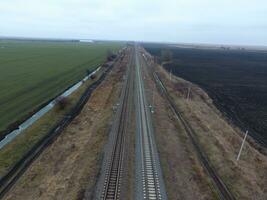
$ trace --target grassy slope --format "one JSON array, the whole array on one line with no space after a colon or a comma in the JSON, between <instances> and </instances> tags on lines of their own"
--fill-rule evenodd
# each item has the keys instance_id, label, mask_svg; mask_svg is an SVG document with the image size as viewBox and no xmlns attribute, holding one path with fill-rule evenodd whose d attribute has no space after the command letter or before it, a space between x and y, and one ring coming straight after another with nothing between
<instances>
[{"instance_id":1,"label":"grassy slope","mask_svg":"<svg viewBox=\"0 0 267 200\"><path fill-rule=\"evenodd\" d=\"M102 151L108 135L107 134L109 127L109 121L112 116L112 106L117 100L120 91L124 69L124 64L119 67L115 66L98 88L94 92L79 115L73 121L60 135L36 160L20 179L4 199L49 199L52 197L55 199L82 199L85 189L89 190L88 197L93 191L101 165ZM48 113L39 121L44 120L41 124L37 125L38 122L29 128L32 132L19 135L28 143L30 137L34 137L36 130L44 132L43 130L55 112ZM2 165L2 156L7 156L7 151L4 155L0 153L0 173L7 168ZM82 86L71 97L71 99L75 98L81 94L84 89ZM15 146L9 146L9 150L14 152L9 155L15 155ZM21 146L21 142L16 138L17 145ZM28 137L23 135L28 133Z\"/></svg>"},{"instance_id":2,"label":"grassy slope","mask_svg":"<svg viewBox=\"0 0 267 200\"><path fill-rule=\"evenodd\" d=\"M68 97L67 98L69 103L65 109L61 110L56 106L31 126L24 131L23 134L18 135L13 141L8 144L2 149L0 151L0 177L5 174L10 167L17 161L31 148L42 138L48 133L50 129L58 123L64 116L66 114L74 107L81 96L89 85L93 83L93 80L88 80L77 90ZM101 70L97 74L102 73Z\"/></svg>"},{"instance_id":3,"label":"grassy slope","mask_svg":"<svg viewBox=\"0 0 267 200\"><path fill-rule=\"evenodd\" d=\"M0 41L0 89L1 93L0 98L0 131L5 129L11 123L13 123L21 118L43 103L52 98L83 77L86 73L86 69L93 69L103 62L106 56L107 49L117 50L122 45L118 43L98 43L94 44L71 42L48 42L4 41Z\"/></svg>"},{"instance_id":4,"label":"grassy slope","mask_svg":"<svg viewBox=\"0 0 267 200\"><path fill-rule=\"evenodd\" d=\"M240 137L241 133L239 129L231 125L223 118L221 113L214 106L213 102L207 94L196 85L177 77L173 77L171 83L169 80L169 73L159 66L158 70L162 79L167 87L175 103L177 108L183 116L186 121L191 125L195 132L194 137L198 142L202 150L206 155L210 163L227 186L237 199L266 199L267 195L266 190L267 180L267 176L266 172L267 168L267 157L259 152L252 146L246 142L241 156L239 161L236 163L236 157L238 153L243 137ZM187 100L187 88L191 88L190 100Z\"/></svg>"}]
</instances>

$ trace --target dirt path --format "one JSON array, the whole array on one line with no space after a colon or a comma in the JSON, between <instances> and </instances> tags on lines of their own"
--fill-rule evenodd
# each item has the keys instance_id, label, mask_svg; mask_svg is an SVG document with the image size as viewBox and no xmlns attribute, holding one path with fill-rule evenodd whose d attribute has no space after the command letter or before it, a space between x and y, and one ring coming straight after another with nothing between
<instances>
[{"instance_id":1,"label":"dirt path","mask_svg":"<svg viewBox=\"0 0 267 200\"><path fill-rule=\"evenodd\" d=\"M51 146L49 146L24 174L13 188L9 192L4 199L8 200L43 199L83 199L85 190L88 197L93 191L101 163L103 146L105 144L112 117L112 107L116 102L120 92L123 74L127 57L123 64L116 64L114 68L100 86L94 92L79 116L74 119L73 121Z\"/></svg>"}]
</instances>

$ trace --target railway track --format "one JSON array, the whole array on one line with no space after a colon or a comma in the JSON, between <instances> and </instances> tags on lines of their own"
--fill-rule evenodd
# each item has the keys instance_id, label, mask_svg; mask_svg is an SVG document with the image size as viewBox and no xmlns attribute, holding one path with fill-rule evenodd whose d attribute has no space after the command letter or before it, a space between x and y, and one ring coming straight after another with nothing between
<instances>
[{"instance_id":1,"label":"railway track","mask_svg":"<svg viewBox=\"0 0 267 200\"><path fill-rule=\"evenodd\" d=\"M171 109L175 115L177 120L179 120L183 125L193 145L199 159L202 165L211 179L212 179L214 188L217 192L220 200L235 200L235 198L233 195L224 183L210 163L207 157L203 151L195 137L195 133L191 126L190 125L184 118L181 113L177 109L175 104L172 99L163 83L160 78L155 71L154 73L153 71L153 77L156 84L158 88L160 88L162 93L163 93L167 100Z\"/></svg>"},{"instance_id":2,"label":"railway track","mask_svg":"<svg viewBox=\"0 0 267 200\"><path fill-rule=\"evenodd\" d=\"M0 177L0 199L4 197L4 196L12 187L34 161L43 151L45 149L51 144L72 121L81 111L84 106L90 97L92 93L102 82L111 70L112 66L101 75L99 79L94 82L93 84L88 87L79 100L74 108L60 121L52 128L46 136L35 144L18 162L14 164L14 165L4 176Z\"/></svg>"},{"instance_id":3,"label":"railway track","mask_svg":"<svg viewBox=\"0 0 267 200\"><path fill-rule=\"evenodd\" d=\"M165 188L160 165L159 158L155 142L151 123L151 119L150 112L148 108L145 96L143 79L142 77L140 61L140 54L137 49L139 47L135 47L136 85L136 114L137 124L136 147L136 185L137 190L136 199L156 199L158 200L167 199Z\"/></svg>"},{"instance_id":4,"label":"railway track","mask_svg":"<svg viewBox=\"0 0 267 200\"><path fill-rule=\"evenodd\" d=\"M133 87L133 75L132 70L130 64L128 67L127 74L123 88L121 93L120 102L118 109L115 116L108 143L106 149L106 154L104 160L103 171L105 172L100 179L98 187L101 188L96 192L100 194L97 199L106 200L111 200L124 199L122 194L122 190L125 191L125 185L122 186L123 180L125 177L125 166L127 163L127 153L128 128L130 115L130 111Z\"/></svg>"},{"instance_id":5,"label":"railway track","mask_svg":"<svg viewBox=\"0 0 267 200\"><path fill-rule=\"evenodd\" d=\"M127 189L126 170L128 154L127 155L128 126L131 122L130 116L132 107L133 91L135 95L135 105L137 125L136 138L136 166L135 199L156 199L158 200L167 199L160 167L159 159L152 131L150 113L146 102L142 77L140 68L139 55L136 48L133 52L130 60L124 85L121 93L119 106L114 118L114 121L109 136L109 140L105 148L105 152L102 170L96 191L96 198L101 200L112 199L127 199L125 192Z\"/></svg>"}]
</instances>

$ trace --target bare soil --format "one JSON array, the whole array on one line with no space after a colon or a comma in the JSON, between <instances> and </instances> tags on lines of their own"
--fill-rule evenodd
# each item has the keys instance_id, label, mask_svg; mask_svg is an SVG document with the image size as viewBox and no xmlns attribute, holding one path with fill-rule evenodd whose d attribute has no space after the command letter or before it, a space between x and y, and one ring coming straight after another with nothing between
<instances>
[{"instance_id":1,"label":"bare soil","mask_svg":"<svg viewBox=\"0 0 267 200\"><path fill-rule=\"evenodd\" d=\"M115 64L114 68L100 86L95 90L82 111L62 133L51 146L48 147L34 162L31 166L18 181L14 187L9 192L4 199L8 200L43 199L83 199L86 190L89 197L93 191L101 165L103 147L107 139L108 130L112 120L113 106L117 101L120 91L123 74L125 70L125 62Z\"/></svg>"},{"instance_id":2,"label":"bare soil","mask_svg":"<svg viewBox=\"0 0 267 200\"><path fill-rule=\"evenodd\" d=\"M267 148L267 89L267 61L266 52L244 49L240 50L231 48L231 50L224 47L220 49L185 48L181 48L164 44L144 44L144 47L150 52L157 57L158 61L161 62L165 69L180 77L192 82L198 85L206 91L213 100L213 102L220 111L226 115L229 120L244 131L249 130L249 134L259 144L259 148L263 147ZM162 50L170 52L172 56L171 62L163 64L161 54Z\"/></svg>"},{"instance_id":3,"label":"bare soil","mask_svg":"<svg viewBox=\"0 0 267 200\"><path fill-rule=\"evenodd\" d=\"M240 159L237 163L236 159L244 134L236 127L227 121L223 116L224 116L214 105L211 98L201 89L196 85L177 77L172 77L171 82L169 79L169 75L162 67L157 66L160 76L172 97L175 101L177 107L196 132L196 136L202 148L207 155L210 162L231 191L237 199L253 199L262 200L267 199L267 157L256 149L251 143L246 142ZM190 94L188 99L188 93L190 87Z\"/></svg>"}]
</instances>

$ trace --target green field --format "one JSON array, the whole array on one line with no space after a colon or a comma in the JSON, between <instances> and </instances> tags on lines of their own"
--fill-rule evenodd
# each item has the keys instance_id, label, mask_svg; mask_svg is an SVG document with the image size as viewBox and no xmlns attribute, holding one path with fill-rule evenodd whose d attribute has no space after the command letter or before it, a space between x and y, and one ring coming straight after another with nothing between
<instances>
[{"instance_id":1,"label":"green field","mask_svg":"<svg viewBox=\"0 0 267 200\"><path fill-rule=\"evenodd\" d=\"M95 81L99 78L103 70L99 70L96 79L92 80L88 80L83 84L67 98L68 102L66 108L60 109L56 106L53 108L32 125L25 130L13 140L0 150L0 177L2 176L17 162L39 141L48 134L52 127L53 127L63 119L65 115L69 113L75 106L87 88Z\"/></svg>"},{"instance_id":2,"label":"green field","mask_svg":"<svg viewBox=\"0 0 267 200\"><path fill-rule=\"evenodd\" d=\"M108 49L115 51L122 47L123 43L105 42L90 43L70 42L24 41L0 40L0 126L0 131L4 130L11 124L23 118L39 106L60 93L86 75L86 69L92 70L105 61Z\"/></svg>"}]
</instances>

